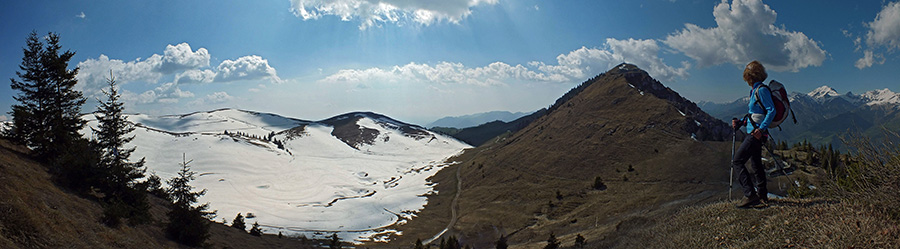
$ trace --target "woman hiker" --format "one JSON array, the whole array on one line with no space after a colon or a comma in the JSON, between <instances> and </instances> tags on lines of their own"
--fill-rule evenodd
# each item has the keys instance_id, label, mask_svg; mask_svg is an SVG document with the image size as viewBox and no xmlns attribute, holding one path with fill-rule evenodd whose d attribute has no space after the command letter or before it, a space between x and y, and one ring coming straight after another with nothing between
<instances>
[{"instance_id":1,"label":"woman hiker","mask_svg":"<svg viewBox=\"0 0 900 249\"><path fill-rule=\"evenodd\" d=\"M738 173L738 180L743 190L744 197L737 207L742 208L748 208L768 201L767 182L765 168L761 161L762 147L766 142L768 138L767 128L774 118L776 112L769 88L764 86L763 81L768 77L762 64L757 61L752 61L744 68L743 79L751 88L748 114L742 120L732 119L732 127L736 130L740 127L746 125L746 130L748 134L734 155L732 166ZM750 167L744 167L749 159Z\"/></svg>"}]
</instances>

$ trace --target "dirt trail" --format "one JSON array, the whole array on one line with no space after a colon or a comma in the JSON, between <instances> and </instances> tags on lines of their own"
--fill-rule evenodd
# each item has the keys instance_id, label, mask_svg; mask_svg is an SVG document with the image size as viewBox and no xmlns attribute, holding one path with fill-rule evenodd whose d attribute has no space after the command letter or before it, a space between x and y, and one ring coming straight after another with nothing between
<instances>
[{"instance_id":1,"label":"dirt trail","mask_svg":"<svg viewBox=\"0 0 900 249\"><path fill-rule=\"evenodd\" d=\"M458 212L458 199L461 193L461 188L462 184L460 174L462 166L460 164L456 171L457 189L456 193L451 203L451 218L446 227L441 231L432 237L427 240L423 241L423 244L429 244L441 237L442 235L454 226L457 220Z\"/></svg>"}]
</instances>

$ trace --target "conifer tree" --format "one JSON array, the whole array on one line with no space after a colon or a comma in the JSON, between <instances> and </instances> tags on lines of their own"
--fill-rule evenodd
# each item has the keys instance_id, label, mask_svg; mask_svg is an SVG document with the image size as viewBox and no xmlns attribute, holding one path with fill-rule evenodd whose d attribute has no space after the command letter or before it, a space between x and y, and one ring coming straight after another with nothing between
<instances>
[{"instance_id":1,"label":"conifer tree","mask_svg":"<svg viewBox=\"0 0 900 249\"><path fill-rule=\"evenodd\" d=\"M21 92L13 98L21 103L12 106L13 126L13 137L20 142L33 148L38 159L58 159L82 136L78 133L86 122L79 117L81 106L86 102L81 92L74 89L78 68L68 70L68 63L75 53L70 51L61 52L58 34L48 33L46 46L36 32L32 32L27 39L26 46L23 50L23 57L22 62L16 74L20 80L11 79L11 89ZM54 166L61 166L59 162Z\"/></svg>"},{"instance_id":2,"label":"conifer tree","mask_svg":"<svg viewBox=\"0 0 900 249\"><path fill-rule=\"evenodd\" d=\"M508 248L507 239L505 236L501 235L501 236L496 243L496 249L506 249Z\"/></svg>"},{"instance_id":3,"label":"conifer tree","mask_svg":"<svg viewBox=\"0 0 900 249\"><path fill-rule=\"evenodd\" d=\"M170 187L168 191L172 201L172 208L168 215L168 223L166 227L166 233L168 237L182 244L193 247L202 246L209 236L209 231L210 219L215 216L215 212L207 211L208 207L208 203L197 206L193 206L197 199L205 193L205 189L199 192L193 192L193 187L189 183L196 178L195 176L196 172L190 170L189 161L185 161L183 154L183 162L177 176L167 181Z\"/></svg>"},{"instance_id":4,"label":"conifer tree","mask_svg":"<svg viewBox=\"0 0 900 249\"><path fill-rule=\"evenodd\" d=\"M233 219L231 227L243 231L246 229L245 220L241 213L238 213L236 217Z\"/></svg>"},{"instance_id":5,"label":"conifer tree","mask_svg":"<svg viewBox=\"0 0 900 249\"><path fill-rule=\"evenodd\" d=\"M329 246L329 249L340 249L341 247L341 243L336 233L333 233L333 235L329 237L331 237L331 238Z\"/></svg>"},{"instance_id":6,"label":"conifer tree","mask_svg":"<svg viewBox=\"0 0 900 249\"><path fill-rule=\"evenodd\" d=\"M581 234L577 234L575 241L575 248L580 248L578 249L584 248L586 244L586 240Z\"/></svg>"},{"instance_id":7,"label":"conifer tree","mask_svg":"<svg viewBox=\"0 0 900 249\"><path fill-rule=\"evenodd\" d=\"M135 138L128 135L135 129L133 125L127 121L124 115L124 105L119 99L119 95L115 79L110 71L110 77L106 79L109 88L102 91L107 97L107 101L101 101L95 116L99 123L97 129L92 128L97 139L97 144L101 152L98 172L102 178L102 182L98 188L105 194L104 201L107 209L117 209L105 211L104 219L108 225L116 226L118 219L128 217L132 223L143 223L149 221L149 203L146 196L146 186L143 190L136 180L144 178L144 157L135 162L130 162L129 158L136 147L126 148L126 144Z\"/></svg>"},{"instance_id":8,"label":"conifer tree","mask_svg":"<svg viewBox=\"0 0 900 249\"><path fill-rule=\"evenodd\" d=\"M417 239L414 245L414 249L425 249L425 247L422 243L421 239Z\"/></svg>"},{"instance_id":9,"label":"conifer tree","mask_svg":"<svg viewBox=\"0 0 900 249\"><path fill-rule=\"evenodd\" d=\"M550 236L547 241L548 244L543 248L545 249L555 249L559 248L560 244L554 233L551 233Z\"/></svg>"},{"instance_id":10,"label":"conifer tree","mask_svg":"<svg viewBox=\"0 0 900 249\"><path fill-rule=\"evenodd\" d=\"M261 236L262 234L261 230L259 227L259 226L258 222L254 222L254 223L251 228L249 232L250 235L257 236Z\"/></svg>"}]
</instances>

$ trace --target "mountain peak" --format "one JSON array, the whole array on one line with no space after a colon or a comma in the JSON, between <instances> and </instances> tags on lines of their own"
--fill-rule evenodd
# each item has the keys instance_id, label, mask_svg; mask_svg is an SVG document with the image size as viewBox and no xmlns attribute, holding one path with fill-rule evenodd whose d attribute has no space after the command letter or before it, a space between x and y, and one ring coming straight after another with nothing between
<instances>
[{"instance_id":1,"label":"mountain peak","mask_svg":"<svg viewBox=\"0 0 900 249\"><path fill-rule=\"evenodd\" d=\"M822 99L832 97L836 97L841 95L833 88L826 85L824 85L808 93L807 95L815 99Z\"/></svg>"},{"instance_id":2,"label":"mountain peak","mask_svg":"<svg viewBox=\"0 0 900 249\"><path fill-rule=\"evenodd\" d=\"M864 99L868 105L896 104L900 104L900 94L894 92L887 88L878 90L874 90L863 93L860 97Z\"/></svg>"}]
</instances>

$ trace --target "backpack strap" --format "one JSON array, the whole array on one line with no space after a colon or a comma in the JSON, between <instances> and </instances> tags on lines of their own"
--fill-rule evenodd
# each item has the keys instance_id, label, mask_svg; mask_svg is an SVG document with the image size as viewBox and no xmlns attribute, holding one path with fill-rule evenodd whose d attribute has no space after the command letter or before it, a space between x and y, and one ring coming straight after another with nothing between
<instances>
[{"instance_id":1,"label":"backpack strap","mask_svg":"<svg viewBox=\"0 0 900 249\"><path fill-rule=\"evenodd\" d=\"M768 114L767 111L767 110L763 104L762 105L761 100L759 94L759 89L764 87L768 89L770 92L771 95L771 89L765 84L760 84L760 86L755 89L754 93L756 97L756 101L755 103L762 109L764 113L763 112L764 115Z\"/></svg>"}]
</instances>

